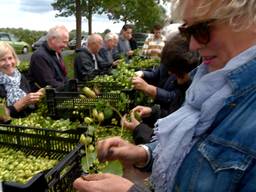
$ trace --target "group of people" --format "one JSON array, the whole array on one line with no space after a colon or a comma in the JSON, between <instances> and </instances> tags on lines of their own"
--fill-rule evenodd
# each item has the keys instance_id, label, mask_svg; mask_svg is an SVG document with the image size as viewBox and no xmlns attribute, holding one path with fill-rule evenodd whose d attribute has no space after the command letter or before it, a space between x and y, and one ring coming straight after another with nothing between
<instances>
[{"instance_id":1,"label":"group of people","mask_svg":"<svg viewBox=\"0 0 256 192\"><path fill-rule=\"evenodd\" d=\"M39 102L45 93L43 88L49 85L58 89L64 89L67 82L67 73L61 54L62 50L66 47L69 39L69 33L65 26L57 26L50 29L47 35L47 39L37 51L32 54L30 64L28 78L21 74L17 68L17 66L20 62L13 48L7 42L0 42L0 97L6 99L6 113L12 117L24 117L31 113L36 108L35 104ZM0 120L4 122L6 120L2 119Z\"/></svg>"},{"instance_id":2,"label":"group of people","mask_svg":"<svg viewBox=\"0 0 256 192\"><path fill-rule=\"evenodd\" d=\"M143 172L149 172L151 182L155 191L196 191L200 192L211 191L256 191L256 178L255 135L256 122L254 118L256 102L256 79L254 75L256 71L256 2L252 0L241 1L237 0L220 1L216 0L186 0L182 1L171 0L173 9L172 13L184 23L179 28L180 34L187 38L190 50L196 51L200 54L202 62L191 75L192 82L185 94L185 100L180 108L166 117L158 120L154 128L154 135L150 142L143 145L134 145L118 137L106 139L98 143L98 157L101 162L119 159L125 167L132 166ZM132 192L148 191L150 190L126 178L110 174L90 174L76 179L73 185L79 192L101 192L114 191L123 192L127 191Z\"/></svg>"},{"instance_id":3,"label":"group of people","mask_svg":"<svg viewBox=\"0 0 256 192\"><path fill-rule=\"evenodd\" d=\"M26 77L19 72L16 67L19 63L18 58L12 47L4 43L1 43L1 56L3 65L3 69L1 77L3 79L0 83L0 92L2 98L7 98L7 110L12 117L22 117L27 115L35 108L34 104L40 100L42 91L38 92L43 87L50 86L59 90L66 90L68 85L67 71L61 54L63 49L66 48L69 40L69 33L66 27L61 25L62 26L55 26L48 31L46 40L32 55L30 61L30 66L28 74ZM86 47L78 49L77 48L74 63L74 76L80 81L84 81L94 77L95 75L108 73L110 69L118 64L118 59L123 55L130 58L133 54L133 50L137 48L136 43L132 37L133 26L125 24L122 29L119 36L116 34L109 31L103 37L98 34L93 34L88 37ZM21 98L30 96L31 94L34 95L32 102ZM14 101L22 101L22 104L17 103L16 105ZM10 72L6 73L6 68L10 68ZM9 102L11 97L14 97L13 101ZM12 58L9 58L11 54Z\"/></svg>"},{"instance_id":4,"label":"group of people","mask_svg":"<svg viewBox=\"0 0 256 192\"><path fill-rule=\"evenodd\" d=\"M127 120L125 115L122 120L123 125L133 132L134 144L128 142L118 137L110 138L98 142L97 155L100 162L120 160L124 167L132 167L139 172L149 174L149 181L155 191L163 192L180 191L242 191L256 191L256 178L255 133L256 123L254 119L256 103L256 51L256 2L252 0L229 0L225 1L211 0L171 0L173 17L183 22L177 33L170 38L164 39L159 32L159 27L154 27L154 35L147 38L142 52L150 58L161 57L161 63L159 67L151 71L138 71L132 81L134 88L151 96L155 101L155 106L136 106L131 113L131 120ZM50 29L47 35L47 41L32 55L29 75L32 85L25 78L16 68L19 60L13 48L8 43L0 43L0 96L6 98L8 112L13 116L22 116L35 108L34 104L39 101L43 93L41 88L50 85L58 89L64 89L67 81L67 74L60 51L66 47L69 38L68 31L63 25ZM117 64L121 51L127 58L133 55L132 45L132 28L126 24L119 36L109 32L103 37L95 33L89 36L87 42L87 47L77 50L74 64L76 77L81 80ZM77 178L73 184L74 188L80 192L105 192L109 191L127 192L142 192L151 190L135 181L111 174L90 174ZM142 118L142 123L135 118L135 112L139 113Z\"/></svg>"}]
</instances>

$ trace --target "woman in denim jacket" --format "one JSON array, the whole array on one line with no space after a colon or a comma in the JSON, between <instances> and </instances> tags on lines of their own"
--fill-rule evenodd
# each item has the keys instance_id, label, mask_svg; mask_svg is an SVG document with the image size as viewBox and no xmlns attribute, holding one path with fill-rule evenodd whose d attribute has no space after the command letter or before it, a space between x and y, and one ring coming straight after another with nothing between
<instances>
[{"instance_id":1,"label":"woman in denim jacket","mask_svg":"<svg viewBox=\"0 0 256 192\"><path fill-rule=\"evenodd\" d=\"M227 0L223 1L215 0L172 0L173 13L177 13L174 18L181 18L184 24L180 28L180 32L188 38L191 50L197 50L202 57L202 63L198 68L191 85L186 94L184 105L178 110L165 118L158 120L155 127L155 139L148 145L136 146L118 138L112 138L99 142L98 155L100 161L119 159L126 165L132 164L147 171L151 171L150 179L156 191L188 191L205 192L256 191L256 122L255 118L256 110L256 0ZM110 174L101 174L99 175L90 175L76 180L73 185L80 191L147 191L127 179Z\"/></svg>"}]
</instances>

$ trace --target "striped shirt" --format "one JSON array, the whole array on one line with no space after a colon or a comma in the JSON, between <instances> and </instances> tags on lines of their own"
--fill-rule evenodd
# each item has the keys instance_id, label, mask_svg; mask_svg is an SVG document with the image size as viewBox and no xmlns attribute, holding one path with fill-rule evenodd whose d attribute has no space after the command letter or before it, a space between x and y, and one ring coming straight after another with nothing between
<instances>
[{"instance_id":1,"label":"striped shirt","mask_svg":"<svg viewBox=\"0 0 256 192\"><path fill-rule=\"evenodd\" d=\"M155 38L153 34L151 35L146 39L142 48L143 50L143 54L149 57L150 58L160 58L161 54L161 52L165 44L166 39L162 34L160 38L156 39ZM153 51L154 50L156 51Z\"/></svg>"}]
</instances>

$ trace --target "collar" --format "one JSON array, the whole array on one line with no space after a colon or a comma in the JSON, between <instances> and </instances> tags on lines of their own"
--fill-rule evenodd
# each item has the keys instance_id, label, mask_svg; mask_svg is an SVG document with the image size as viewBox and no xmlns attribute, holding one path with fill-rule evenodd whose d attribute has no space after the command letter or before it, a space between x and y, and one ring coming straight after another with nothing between
<instances>
[{"instance_id":1,"label":"collar","mask_svg":"<svg viewBox=\"0 0 256 192\"><path fill-rule=\"evenodd\" d=\"M48 44L46 40L43 44L43 46L47 51L48 53L52 55L56 55L56 52L58 54L55 50L51 49Z\"/></svg>"},{"instance_id":2,"label":"collar","mask_svg":"<svg viewBox=\"0 0 256 192\"><path fill-rule=\"evenodd\" d=\"M230 61L231 62L243 62L243 60L245 64L244 64L232 71L227 74L227 77L233 91L234 96L235 95L243 95L252 89L251 88L256 88L256 75L255 77L256 71L256 46L253 46L240 54Z\"/></svg>"}]
</instances>

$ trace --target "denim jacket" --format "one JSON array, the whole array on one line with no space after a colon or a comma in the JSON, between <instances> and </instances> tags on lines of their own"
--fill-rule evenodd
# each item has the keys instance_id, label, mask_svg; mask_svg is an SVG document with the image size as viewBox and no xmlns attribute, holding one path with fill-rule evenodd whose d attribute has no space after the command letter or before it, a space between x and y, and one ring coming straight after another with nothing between
<instances>
[{"instance_id":1,"label":"denim jacket","mask_svg":"<svg viewBox=\"0 0 256 192\"><path fill-rule=\"evenodd\" d=\"M209 131L201 137L194 146L183 162L176 176L173 191L189 192L226 192L239 191L243 192L256 191L256 118L256 59L254 59L235 70L230 73L228 78L233 90L232 95L226 101L224 106L217 116ZM155 142L148 145L152 151L155 146Z\"/></svg>"}]
</instances>

